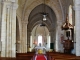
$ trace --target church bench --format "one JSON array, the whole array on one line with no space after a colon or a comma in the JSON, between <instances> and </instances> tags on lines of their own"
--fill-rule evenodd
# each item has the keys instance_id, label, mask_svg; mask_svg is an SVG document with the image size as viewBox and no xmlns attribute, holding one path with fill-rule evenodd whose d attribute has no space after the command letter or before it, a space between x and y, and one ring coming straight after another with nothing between
<instances>
[{"instance_id":1,"label":"church bench","mask_svg":"<svg viewBox=\"0 0 80 60\"><path fill-rule=\"evenodd\" d=\"M35 55L32 53L16 53L16 57L29 57Z\"/></svg>"},{"instance_id":2,"label":"church bench","mask_svg":"<svg viewBox=\"0 0 80 60\"><path fill-rule=\"evenodd\" d=\"M79 58L74 55L70 54L57 53L48 53L49 58L52 60L80 60L80 56ZM77 58L79 59L76 59Z\"/></svg>"}]
</instances>

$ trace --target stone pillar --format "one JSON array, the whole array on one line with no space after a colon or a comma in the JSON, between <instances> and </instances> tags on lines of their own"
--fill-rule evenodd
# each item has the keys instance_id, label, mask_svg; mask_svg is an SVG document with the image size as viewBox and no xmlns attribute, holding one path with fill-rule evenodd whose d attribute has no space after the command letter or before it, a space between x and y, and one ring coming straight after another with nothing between
<instances>
[{"instance_id":1,"label":"stone pillar","mask_svg":"<svg viewBox=\"0 0 80 60\"><path fill-rule=\"evenodd\" d=\"M6 5L7 4L3 3L3 7L2 18L2 24L1 31L1 35L2 47L1 55L2 57L6 57L6 51L5 53L6 49L6 14L7 16L6 11Z\"/></svg>"},{"instance_id":2,"label":"stone pillar","mask_svg":"<svg viewBox=\"0 0 80 60\"><path fill-rule=\"evenodd\" d=\"M61 28L57 27L56 30L56 36L55 47L55 51L58 52L59 52L59 45L60 33L59 29Z\"/></svg>"},{"instance_id":3,"label":"stone pillar","mask_svg":"<svg viewBox=\"0 0 80 60\"><path fill-rule=\"evenodd\" d=\"M54 36L55 36L53 31L50 31L51 41L53 44L54 42Z\"/></svg>"},{"instance_id":4,"label":"stone pillar","mask_svg":"<svg viewBox=\"0 0 80 60\"><path fill-rule=\"evenodd\" d=\"M80 56L80 26L79 28L80 22L80 0L75 0L75 28L76 40L76 56Z\"/></svg>"},{"instance_id":5,"label":"stone pillar","mask_svg":"<svg viewBox=\"0 0 80 60\"><path fill-rule=\"evenodd\" d=\"M58 20L57 23L56 31L56 35L55 48L56 52L63 52L63 45L61 43L61 36L62 32L61 28L62 24L62 20Z\"/></svg>"},{"instance_id":6,"label":"stone pillar","mask_svg":"<svg viewBox=\"0 0 80 60\"><path fill-rule=\"evenodd\" d=\"M2 22L1 35L2 47L1 56L4 57L16 57L16 43L15 45L16 41L16 10L18 6L14 1L14 3L12 2L4 1L3 4L3 9L2 18Z\"/></svg>"},{"instance_id":7,"label":"stone pillar","mask_svg":"<svg viewBox=\"0 0 80 60\"><path fill-rule=\"evenodd\" d=\"M2 45L1 44L2 44L1 39L1 28L2 16L2 4L1 0L0 0L0 56L1 54Z\"/></svg>"},{"instance_id":8,"label":"stone pillar","mask_svg":"<svg viewBox=\"0 0 80 60\"><path fill-rule=\"evenodd\" d=\"M16 40L16 10L18 7L19 6L15 3L12 3L12 20L11 18L12 22L11 27L12 25L11 29L12 27L11 34L12 34L11 39L12 37L11 41L11 45L13 46L11 48L12 52L11 50L12 54L11 52L12 56L12 57L16 57L16 44L15 46Z\"/></svg>"},{"instance_id":9,"label":"stone pillar","mask_svg":"<svg viewBox=\"0 0 80 60\"><path fill-rule=\"evenodd\" d=\"M23 21L22 24L22 34L21 47L21 53L26 53L27 51L27 23Z\"/></svg>"},{"instance_id":10,"label":"stone pillar","mask_svg":"<svg viewBox=\"0 0 80 60\"><path fill-rule=\"evenodd\" d=\"M27 43L27 49L29 49L30 45L30 39L31 33L32 32L28 31Z\"/></svg>"},{"instance_id":11,"label":"stone pillar","mask_svg":"<svg viewBox=\"0 0 80 60\"><path fill-rule=\"evenodd\" d=\"M2 4L1 0L0 1L0 39L1 37L1 26L2 14Z\"/></svg>"},{"instance_id":12,"label":"stone pillar","mask_svg":"<svg viewBox=\"0 0 80 60\"><path fill-rule=\"evenodd\" d=\"M54 50L54 45L56 36L55 38L55 34L56 35L54 30L52 31L50 31L50 38L51 36L50 44L50 48Z\"/></svg>"}]
</instances>

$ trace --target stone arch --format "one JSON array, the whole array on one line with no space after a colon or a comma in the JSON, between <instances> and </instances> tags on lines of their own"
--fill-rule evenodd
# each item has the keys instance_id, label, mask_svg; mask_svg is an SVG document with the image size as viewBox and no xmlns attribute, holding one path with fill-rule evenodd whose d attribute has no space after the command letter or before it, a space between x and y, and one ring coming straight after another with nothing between
<instances>
[{"instance_id":1,"label":"stone arch","mask_svg":"<svg viewBox=\"0 0 80 60\"><path fill-rule=\"evenodd\" d=\"M47 5L54 11L54 12L56 16L57 20L62 20L62 16L63 16L60 8L59 7L61 6L57 6L57 5L53 0L49 0L51 1L46 4ZM26 13L24 14L25 18L25 21L26 19L28 23L28 18L30 14L31 11L37 6L43 3L41 0L38 0L35 2L27 8L24 9L26 9Z\"/></svg>"},{"instance_id":2,"label":"stone arch","mask_svg":"<svg viewBox=\"0 0 80 60\"><path fill-rule=\"evenodd\" d=\"M37 16L37 18L34 19L33 17L34 16L34 17L39 14L36 14L35 10L36 10L41 7L43 4L38 5L37 7L33 9L29 16L28 25L27 25L27 43L29 48L30 47L28 43L30 43L30 35L31 35L31 32L36 25L39 24L42 22L42 20L40 20L42 18L42 15ZM50 15L47 21L43 22L46 26L48 28L49 32L51 32L50 35L51 37L54 38L52 37L53 36L53 34L51 34L51 33L53 33L53 31L56 31L56 27L55 26L56 25L56 21L57 21L56 18L55 14L53 11L49 6L45 5L46 6L46 10L49 10L47 11L48 15ZM43 12L39 9L40 10L40 12ZM32 16L32 13L33 13L33 16ZM51 17L53 17L52 19ZM53 40L52 38L51 40ZM40 14L39 12L38 13ZM34 13L33 13L34 12ZM34 14L35 13L35 14ZM36 15L35 14L36 14ZM51 15L50 15L51 14ZM32 16L32 17L31 16ZM33 19L32 19L33 18ZM51 19L50 18L51 18ZM54 23L55 23L55 24ZM54 29L55 28L55 29Z\"/></svg>"},{"instance_id":3,"label":"stone arch","mask_svg":"<svg viewBox=\"0 0 80 60\"><path fill-rule=\"evenodd\" d=\"M58 32L60 30L61 31L61 29L60 29L63 22L62 21L63 20L63 17L62 17L63 15L61 9L59 8L61 6L57 3L57 1L55 2L53 0L50 0L51 1L46 3L47 6L49 6L54 12L56 17L56 29L55 30L57 31L58 38L57 39L55 38L56 40L60 39L59 35L60 36L60 33ZM27 23L30 23L28 21L29 16L32 10L37 6L43 3L42 0L38 0L29 6L28 8L25 8L25 11L26 13L24 14L25 17L24 17L25 19L24 19L24 23L26 21ZM32 34L30 33L31 31L27 28L27 30L29 31L27 34L28 35ZM27 43L31 43L29 42L29 37L27 37ZM52 32L53 31L53 29L51 29L50 33L54 33ZM29 44L26 45L29 46ZM58 24L60 24L58 25ZM57 30L56 29L57 29ZM52 35L52 34L51 34Z\"/></svg>"},{"instance_id":4,"label":"stone arch","mask_svg":"<svg viewBox=\"0 0 80 60\"><path fill-rule=\"evenodd\" d=\"M33 19L34 16L37 16L38 18L38 19L43 17L38 17L38 15L41 16L39 14L43 11L41 11L35 14L31 17L29 16L28 21L28 25L27 29L28 27L30 32L34 26L38 23L41 23L41 20ZM49 28L51 27L47 25L47 24L51 25L51 24L53 21L50 17L49 15L47 19L48 19L48 21L43 23L46 24L46 26ZM50 8L47 4L46 6L50 9L51 9L51 13L54 14L55 16L55 14L51 8L51 6ZM31 14L32 12L37 6L31 11L30 15L33 15ZM29 25L33 25L33 27L32 27ZM39 4L42 5L44 4ZM39 6L39 5L38 4L38 6ZM48 13L49 13L49 12L48 11ZM54 13L52 13L52 12L53 12ZM55 17L56 19L56 16ZM35 23L35 24L34 25L34 23ZM32 28L29 28L30 27ZM49 30L50 30L51 29L49 29Z\"/></svg>"}]
</instances>

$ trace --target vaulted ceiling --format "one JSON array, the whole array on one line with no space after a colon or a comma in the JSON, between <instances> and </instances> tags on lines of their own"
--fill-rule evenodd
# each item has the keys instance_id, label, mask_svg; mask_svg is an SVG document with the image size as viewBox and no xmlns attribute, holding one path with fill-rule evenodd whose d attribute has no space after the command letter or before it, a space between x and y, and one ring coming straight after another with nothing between
<instances>
[{"instance_id":1,"label":"vaulted ceiling","mask_svg":"<svg viewBox=\"0 0 80 60\"><path fill-rule=\"evenodd\" d=\"M37 21L37 18L40 18L39 14L38 16L36 15L38 11L39 12L42 9L40 8L41 4L43 4L44 3L44 0L18 0L18 4L19 5L17 10L17 17L18 17L18 20L23 21L25 23L26 22L26 23L33 22L30 24L35 23L35 21ZM47 22L52 22L53 24L56 22L56 20L65 20L66 13L68 12L68 7L70 4L72 4L72 0L70 0L68 1L68 0L45 0L45 4L46 4L47 8L46 10L49 10L47 11L51 17L52 16L52 18L50 17L50 19L49 20L52 20ZM53 14L51 15L51 14ZM57 19L57 18L59 18ZM49 8L49 9L48 8ZM51 13L52 12L52 13ZM53 16L52 16L53 15ZM39 20L40 20L40 19ZM56 19L56 20L55 19ZM53 22L52 22L53 21ZM54 25L53 25L54 26ZM29 27L30 27L30 26ZM33 28L33 27L32 27Z\"/></svg>"},{"instance_id":2,"label":"vaulted ceiling","mask_svg":"<svg viewBox=\"0 0 80 60\"><path fill-rule=\"evenodd\" d=\"M36 5L35 6L36 2L38 6L39 5L42 3L44 3L44 0L18 0L18 5L19 5L17 10L17 14L19 17L19 19L20 17L23 21L27 13L30 13L32 11L29 12L30 9L34 9L34 5L35 7ZM45 0L45 4L50 5L50 6L55 5L55 6L54 10L55 8L59 10L59 12L60 12L64 15L65 15L65 11L62 11L66 9L69 4L72 4L72 0L67 1L69 0ZM31 8L32 6L33 8ZM66 8L65 9L65 7L66 7ZM29 16L28 15L28 17L29 17Z\"/></svg>"},{"instance_id":3,"label":"vaulted ceiling","mask_svg":"<svg viewBox=\"0 0 80 60\"><path fill-rule=\"evenodd\" d=\"M31 30L35 31L32 33L35 33L36 27L39 23L40 25L40 19L41 21L40 15L41 17L40 13L39 15L36 14L39 12L41 12L42 8L42 4L44 3L44 0L18 0L18 4L17 15L18 21L21 27L22 22L24 25L26 22L26 25L28 29L27 28L28 31L28 37L30 33L29 32L33 32ZM72 5L73 4L72 1L74 0L45 0L45 2L47 9L46 9L49 16L48 20L49 21L45 22L47 28L44 29L47 30L46 32L50 31L48 32L53 31L54 35L53 35L55 39L55 36L56 28L54 27L59 26L61 27L61 25L63 22L64 20L65 22L66 17L66 13L68 13L68 8L70 4ZM41 33L42 32L42 33L44 32L40 30L42 29L43 30L44 30L41 26L38 30L37 28L38 31L37 32Z\"/></svg>"}]
</instances>

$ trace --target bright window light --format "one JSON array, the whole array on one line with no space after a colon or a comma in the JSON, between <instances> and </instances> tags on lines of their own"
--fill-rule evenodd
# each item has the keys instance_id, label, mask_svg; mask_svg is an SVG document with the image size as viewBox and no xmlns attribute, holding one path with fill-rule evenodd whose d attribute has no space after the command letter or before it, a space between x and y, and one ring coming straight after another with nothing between
<instances>
[{"instance_id":1,"label":"bright window light","mask_svg":"<svg viewBox=\"0 0 80 60\"><path fill-rule=\"evenodd\" d=\"M42 36L40 34L38 37L38 46L40 42L42 45Z\"/></svg>"},{"instance_id":2,"label":"bright window light","mask_svg":"<svg viewBox=\"0 0 80 60\"><path fill-rule=\"evenodd\" d=\"M72 5L70 5L69 8L69 23L72 24Z\"/></svg>"}]
</instances>

